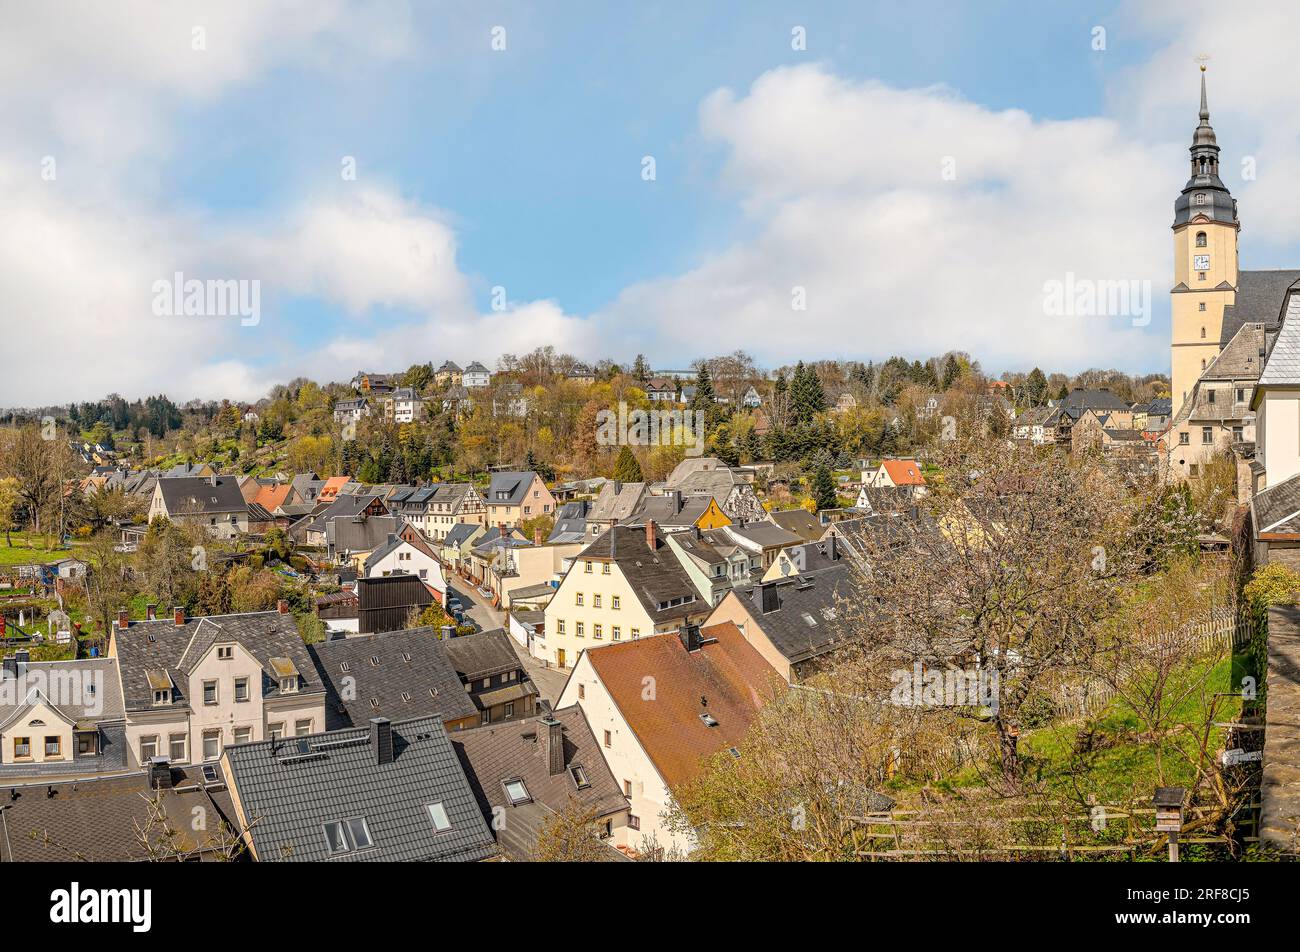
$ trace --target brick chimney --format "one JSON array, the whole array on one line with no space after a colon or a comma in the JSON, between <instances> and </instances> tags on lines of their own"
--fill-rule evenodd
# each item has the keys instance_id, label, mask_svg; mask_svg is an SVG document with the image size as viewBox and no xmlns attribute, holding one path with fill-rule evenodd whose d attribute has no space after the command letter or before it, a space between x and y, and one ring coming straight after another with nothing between
<instances>
[{"instance_id":1,"label":"brick chimney","mask_svg":"<svg viewBox=\"0 0 1300 952\"><path fill-rule=\"evenodd\" d=\"M155 621L157 617L157 604L148 604L146 607L146 616L148 621Z\"/></svg>"},{"instance_id":2,"label":"brick chimney","mask_svg":"<svg viewBox=\"0 0 1300 952\"><path fill-rule=\"evenodd\" d=\"M651 551L655 551L657 547L657 528L654 520L647 520L645 528L646 534L646 542L648 547Z\"/></svg>"},{"instance_id":3,"label":"brick chimney","mask_svg":"<svg viewBox=\"0 0 1300 952\"><path fill-rule=\"evenodd\" d=\"M129 624L129 617L127 609L119 609L117 615L117 626L119 630L124 630L128 628Z\"/></svg>"},{"instance_id":4,"label":"brick chimney","mask_svg":"<svg viewBox=\"0 0 1300 952\"><path fill-rule=\"evenodd\" d=\"M174 624L177 626L182 626L186 624L185 612L183 606L176 606L173 608Z\"/></svg>"},{"instance_id":5,"label":"brick chimney","mask_svg":"<svg viewBox=\"0 0 1300 952\"><path fill-rule=\"evenodd\" d=\"M394 753L390 719L381 716L370 719L370 740L376 765L391 764L394 759Z\"/></svg>"},{"instance_id":6,"label":"brick chimney","mask_svg":"<svg viewBox=\"0 0 1300 952\"><path fill-rule=\"evenodd\" d=\"M540 719L538 723L539 739L541 747L541 753L547 764L548 774L552 776L560 775L564 769L563 731L561 723L553 717L547 716Z\"/></svg>"},{"instance_id":7,"label":"brick chimney","mask_svg":"<svg viewBox=\"0 0 1300 952\"><path fill-rule=\"evenodd\" d=\"M277 610L279 614L289 614L289 605L287 599L279 599L277 602Z\"/></svg>"},{"instance_id":8,"label":"brick chimney","mask_svg":"<svg viewBox=\"0 0 1300 952\"><path fill-rule=\"evenodd\" d=\"M540 546L543 544L540 526L534 529L533 540L534 545Z\"/></svg>"},{"instance_id":9,"label":"brick chimney","mask_svg":"<svg viewBox=\"0 0 1300 952\"><path fill-rule=\"evenodd\" d=\"M700 650L703 640L700 629L698 624L685 623L679 631L679 638L687 652L694 652Z\"/></svg>"}]
</instances>

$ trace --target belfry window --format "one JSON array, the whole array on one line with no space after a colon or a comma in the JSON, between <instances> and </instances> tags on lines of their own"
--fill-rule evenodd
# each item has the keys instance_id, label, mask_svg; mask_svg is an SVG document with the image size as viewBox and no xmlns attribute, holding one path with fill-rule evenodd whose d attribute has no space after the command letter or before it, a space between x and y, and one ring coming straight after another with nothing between
<instances>
[{"instance_id":1,"label":"belfry window","mask_svg":"<svg viewBox=\"0 0 1300 952\"><path fill-rule=\"evenodd\" d=\"M1202 205L1206 204L1206 193L1197 193L1195 197L1195 205Z\"/></svg>"},{"instance_id":2,"label":"belfry window","mask_svg":"<svg viewBox=\"0 0 1300 952\"><path fill-rule=\"evenodd\" d=\"M1207 247L1207 236L1205 232L1198 232L1196 236L1196 247Z\"/></svg>"}]
</instances>

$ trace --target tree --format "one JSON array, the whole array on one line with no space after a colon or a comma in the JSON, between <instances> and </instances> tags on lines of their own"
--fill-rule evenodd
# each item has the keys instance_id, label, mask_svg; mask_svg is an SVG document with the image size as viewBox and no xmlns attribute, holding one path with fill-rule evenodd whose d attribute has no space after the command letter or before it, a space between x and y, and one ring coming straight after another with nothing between
<instances>
[{"instance_id":1,"label":"tree","mask_svg":"<svg viewBox=\"0 0 1300 952\"><path fill-rule=\"evenodd\" d=\"M19 484L16 478L4 477L0 479L0 528L5 532L6 546L13 547L10 535L12 529L16 528L16 508L19 501Z\"/></svg>"},{"instance_id":2,"label":"tree","mask_svg":"<svg viewBox=\"0 0 1300 952\"><path fill-rule=\"evenodd\" d=\"M41 531L43 513L50 509L59 498L59 491L65 478L71 476L72 471L69 448L64 440L58 437L57 431L47 440L45 432L34 424L21 427L0 446L0 477L11 477L17 481L17 492L36 531Z\"/></svg>"},{"instance_id":3,"label":"tree","mask_svg":"<svg viewBox=\"0 0 1300 952\"><path fill-rule=\"evenodd\" d=\"M643 354L637 354L631 370L631 376L635 378L638 382L644 384L651 378L651 370Z\"/></svg>"},{"instance_id":4,"label":"tree","mask_svg":"<svg viewBox=\"0 0 1300 952\"><path fill-rule=\"evenodd\" d=\"M1045 402L1048 388L1048 381L1040 368L1034 367L1025 380L1025 399L1027 404L1032 407L1042 406Z\"/></svg>"},{"instance_id":5,"label":"tree","mask_svg":"<svg viewBox=\"0 0 1300 952\"><path fill-rule=\"evenodd\" d=\"M630 446L625 444L621 448L615 463L613 474L613 479L625 483L640 482L644 479L641 467Z\"/></svg>"},{"instance_id":6,"label":"tree","mask_svg":"<svg viewBox=\"0 0 1300 952\"><path fill-rule=\"evenodd\" d=\"M536 862L598 862L610 858L610 849L600 838L600 824L596 808L584 806L576 800L570 800L568 805L552 817L540 831L530 859Z\"/></svg>"},{"instance_id":7,"label":"tree","mask_svg":"<svg viewBox=\"0 0 1300 952\"><path fill-rule=\"evenodd\" d=\"M838 508L839 504L834 480L830 469L825 465L816 467L810 488L811 494L817 510Z\"/></svg>"}]
</instances>

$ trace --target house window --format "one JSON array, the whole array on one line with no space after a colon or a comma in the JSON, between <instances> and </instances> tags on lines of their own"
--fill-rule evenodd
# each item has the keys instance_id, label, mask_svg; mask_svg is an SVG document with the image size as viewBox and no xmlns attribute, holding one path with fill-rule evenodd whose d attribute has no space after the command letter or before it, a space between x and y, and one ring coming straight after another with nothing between
<instances>
[{"instance_id":1,"label":"house window","mask_svg":"<svg viewBox=\"0 0 1300 952\"><path fill-rule=\"evenodd\" d=\"M610 567L610 563L606 562L607 563L602 563L602 574L609 575L611 570Z\"/></svg>"},{"instance_id":2,"label":"house window","mask_svg":"<svg viewBox=\"0 0 1300 952\"><path fill-rule=\"evenodd\" d=\"M148 764L154 757L158 755L158 735L148 735L140 737L139 746L140 761L142 765Z\"/></svg>"},{"instance_id":3,"label":"house window","mask_svg":"<svg viewBox=\"0 0 1300 952\"><path fill-rule=\"evenodd\" d=\"M1242 426L1235 426L1232 428L1233 440L1236 442L1241 442L1244 437L1244 431Z\"/></svg>"},{"instance_id":4,"label":"house window","mask_svg":"<svg viewBox=\"0 0 1300 952\"><path fill-rule=\"evenodd\" d=\"M480 721L481 725L487 725L491 723L491 714L490 709L482 711Z\"/></svg>"},{"instance_id":5,"label":"house window","mask_svg":"<svg viewBox=\"0 0 1300 952\"><path fill-rule=\"evenodd\" d=\"M1190 441L1190 434L1187 432L1179 432L1179 444L1184 446L1189 445Z\"/></svg>"},{"instance_id":6,"label":"house window","mask_svg":"<svg viewBox=\"0 0 1300 952\"><path fill-rule=\"evenodd\" d=\"M621 626L612 626L611 633L613 640L621 640Z\"/></svg>"},{"instance_id":7,"label":"house window","mask_svg":"<svg viewBox=\"0 0 1300 952\"><path fill-rule=\"evenodd\" d=\"M602 607L602 596L598 593L593 595L593 607L598 609Z\"/></svg>"},{"instance_id":8,"label":"house window","mask_svg":"<svg viewBox=\"0 0 1300 952\"><path fill-rule=\"evenodd\" d=\"M238 727L233 730L234 743L239 744L243 744L251 742L252 738L252 727Z\"/></svg>"},{"instance_id":9,"label":"house window","mask_svg":"<svg viewBox=\"0 0 1300 952\"><path fill-rule=\"evenodd\" d=\"M299 680L297 675L291 675L281 679L280 684L280 692L288 694L297 692L299 685Z\"/></svg>"},{"instance_id":10,"label":"house window","mask_svg":"<svg viewBox=\"0 0 1300 952\"><path fill-rule=\"evenodd\" d=\"M97 732L91 731L86 731L78 733L77 738L78 749L77 750L78 756L86 756L98 754L97 745Z\"/></svg>"},{"instance_id":11,"label":"house window","mask_svg":"<svg viewBox=\"0 0 1300 952\"><path fill-rule=\"evenodd\" d=\"M565 620L559 619L556 623L556 630L558 635L565 635Z\"/></svg>"},{"instance_id":12,"label":"house window","mask_svg":"<svg viewBox=\"0 0 1300 952\"><path fill-rule=\"evenodd\" d=\"M512 805L518 805L532 801L528 792L524 781L520 778L513 778L503 782L506 794Z\"/></svg>"},{"instance_id":13,"label":"house window","mask_svg":"<svg viewBox=\"0 0 1300 952\"><path fill-rule=\"evenodd\" d=\"M570 773L576 785L579 789L583 789L589 786L589 781L581 765L574 765L570 767Z\"/></svg>"},{"instance_id":14,"label":"house window","mask_svg":"<svg viewBox=\"0 0 1300 952\"><path fill-rule=\"evenodd\" d=\"M1210 426L1202 426L1202 445L1208 445L1213 443L1213 428Z\"/></svg>"},{"instance_id":15,"label":"house window","mask_svg":"<svg viewBox=\"0 0 1300 952\"><path fill-rule=\"evenodd\" d=\"M15 758L29 758L31 755L30 737L16 737L14 740L14 754Z\"/></svg>"},{"instance_id":16,"label":"house window","mask_svg":"<svg viewBox=\"0 0 1300 952\"><path fill-rule=\"evenodd\" d=\"M585 627L584 622L579 621L575 623L575 637L585 637Z\"/></svg>"},{"instance_id":17,"label":"house window","mask_svg":"<svg viewBox=\"0 0 1300 952\"><path fill-rule=\"evenodd\" d=\"M514 715L514 702L506 702L504 706L504 717L508 718Z\"/></svg>"},{"instance_id":18,"label":"house window","mask_svg":"<svg viewBox=\"0 0 1300 952\"><path fill-rule=\"evenodd\" d=\"M603 737L604 746L609 749L612 745L612 735L609 730L605 730Z\"/></svg>"},{"instance_id":19,"label":"house window","mask_svg":"<svg viewBox=\"0 0 1300 952\"><path fill-rule=\"evenodd\" d=\"M221 730L210 730L203 733L203 755L205 760L210 761L218 759L221 753Z\"/></svg>"},{"instance_id":20,"label":"house window","mask_svg":"<svg viewBox=\"0 0 1300 952\"><path fill-rule=\"evenodd\" d=\"M593 625L593 638L598 640L603 638L603 626L600 622Z\"/></svg>"},{"instance_id":21,"label":"house window","mask_svg":"<svg viewBox=\"0 0 1300 952\"><path fill-rule=\"evenodd\" d=\"M44 740L44 752L46 757L61 757L61 738L58 736L46 736Z\"/></svg>"},{"instance_id":22,"label":"house window","mask_svg":"<svg viewBox=\"0 0 1300 952\"><path fill-rule=\"evenodd\" d=\"M578 606L584 606L584 594L581 592L577 592L576 597L575 604Z\"/></svg>"},{"instance_id":23,"label":"house window","mask_svg":"<svg viewBox=\"0 0 1300 952\"><path fill-rule=\"evenodd\" d=\"M1246 392L1244 388L1236 388L1235 395L1236 402L1240 404L1245 402L1246 398Z\"/></svg>"},{"instance_id":24,"label":"house window","mask_svg":"<svg viewBox=\"0 0 1300 952\"><path fill-rule=\"evenodd\" d=\"M584 561L584 570L585 574L591 574L593 571L593 563L590 561Z\"/></svg>"},{"instance_id":25,"label":"house window","mask_svg":"<svg viewBox=\"0 0 1300 952\"><path fill-rule=\"evenodd\" d=\"M217 657L221 660L231 660L233 657L233 646L228 645L217 646Z\"/></svg>"},{"instance_id":26,"label":"house window","mask_svg":"<svg viewBox=\"0 0 1300 952\"><path fill-rule=\"evenodd\" d=\"M623 782L624 791L624 795L630 798L632 795L632 785L630 780L625 779Z\"/></svg>"},{"instance_id":27,"label":"house window","mask_svg":"<svg viewBox=\"0 0 1300 952\"><path fill-rule=\"evenodd\" d=\"M1216 404L1216 391L1210 388L1207 392L1207 402L1210 404Z\"/></svg>"},{"instance_id":28,"label":"house window","mask_svg":"<svg viewBox=\"0 0 1300 952\"><path fill-rule=\"evenodd\" d=\"M204 681L202 686L203 698L204 705L214 705L218 703L218 682L214 680Z\"/></svg>"},{"instance_id":29,"label":"house window","mask_svg":"<svg viewBox=\"0 0 1300 952\"><path fill-rule=\"evenodd\" d=\"M641 829L639 817L629 814L628 819L628 825L630 829L638 831Z\"/></svg>"},{"instance_id":30,"label":"house window","mask_svg":"<svg viewBox=\"0 0 1300 952\"><path fill-rule=\"evenodd\" d=\"M426 805L426 810L429 816L435 832L444 832L451 828L450 821L444 806L441 802Z\"/></svg>"},{"instance_id":31,"label":"house window","mask_svg":"<svg viewBox=\"0 0 1300 952\"><path fill-rule=\"evenodd\" d=\"M169 737L169 757L172 762L183 762L187 760L187 734L171 734Z\"/></svg>"},{"instance_id":32,"label":"house window","mask_svg":"<svg viewBox=\"0 0 1300 952\"><path fill-rule=\"evenodd\" d=\"M312 732L313 722L310 718L295 721L295 736L304 736L308 735Z\"/></svg>"},{"instance_id":33,"label":"house window","mask_svg":"<svg viewBox=\"0 0 1300 952\"><path fill-rule=\"evenodd\" d=\"M611 606L613 610L618 610L621 606L621 598L617 595L613 595L611 601Z\"/></svg>"},{"instance_id":34,"label":"house window","mask_svg":"<svg viewBox=\"0 0 1300 952\"><path fill-rule=\"evenodd\" d=\"M578 695L579 699L585 699L585 685L579 682L578 689Z\"/></svg>"},{"instance_id":35,"label":"house window","mask_svg":"<svg viewBox=\"0 0 1300 952\"><path fill-rule=\"evenodd\" d=\"M331 821L324 824L324 830L329 852L335 855L348 853L369 848L374 845L364 818L359 817L340 821Z\"/></svg>"},{"instance_id":36,"label":"house window","mask_svg":"<svg viewBox=\"0 0 1300 952\"><path fill-rule=\"evenodd\" d=\"M635 639L639 638L639 628L635 627L630 628L631 639Z\"/></svg>"},{"instance_id":37,"label":"house window","mask_svg":"<svg viewBox=\"0 0 1300 952\"><path fill-rule=\"evenodd\" d=\"M271 739L278 740L284 736L284 722L275 722L268 725L268 734Z\"/></svg>"},{"instance_id":38,"label":"house window","mask_svg":"<svg viewBox=\"0 0 1300 952\"><path fill-rule=\"evenodd\" d=\"M170 702L171 698L171 692L168 688L167 690L158 690L154 692L154 704L166 704Z\"/></svg>"},{"instance_id":39,"label":"house window","mask_svg":"<svg viewBox=\"0 0 1300 952\"><path fill-rule=\"evenodd\" d=\"M235 678L234 685L234 697L236 702L245 702L249 700L249 681L247 677Z\"/></svg>"}]
</instances>

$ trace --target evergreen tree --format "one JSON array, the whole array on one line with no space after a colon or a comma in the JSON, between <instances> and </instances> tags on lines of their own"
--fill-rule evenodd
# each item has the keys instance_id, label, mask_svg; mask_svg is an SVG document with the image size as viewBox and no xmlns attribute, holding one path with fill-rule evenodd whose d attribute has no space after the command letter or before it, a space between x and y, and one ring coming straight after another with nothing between
<instances>
[{"instance_id":1,"label":"evergreen tree","mask_svg":"<svg viewBox=\"0 0 1300 952\"><path fill-rule=\"evenodd\" d=\"M647 382L651 376L651 370L643 354L638 354L635 359L632 369L631 374L636 380L643 384Z\"/></svg>"},{"instance_id":2,"label":"evergreen tree","mask_svg":"<svg viewBox=\"0 0 1300 952\"><path fill-rule=\"evenodd\" d=\"M644 480L642 469L630 446L624 444L620 450L613 471L613 479L624 483L639 482Z\"/></svg>"},{"instance_id":3,"label":"evergreen tree","mask_svg":"<svg viewBox=\"0 0 1300 952\"><path fill-rule=\"evenodd\" d=\"M953 354L949 354L945 360L942 380L941 385L942 390L946 391L950 389L960 375L960 365Z\"/></svg>"},{"instance_id":4,"label":"evergreen tree","mask_svg":"<svg viewBox=\"0 0 1300 952\"><path fill-rule=\"evenodd\" d=\"M1047 393L1048 382L1040 368L1036 367L1028 374L1025 383L1026 403L1032 407L1041 406L1045 401Z\"/></svg>"},{"instance_id":5,"label":"evergreen tree","mask_svg":"<svg viewBox=\"0 0 1300 952\"><path fill-rule=\"evenodd\" d=\"M839 504L834 480L829 467L823 464L816 468L810 487L811 494L818 510L838 508Z\"/></svg>"}]
</instances>

